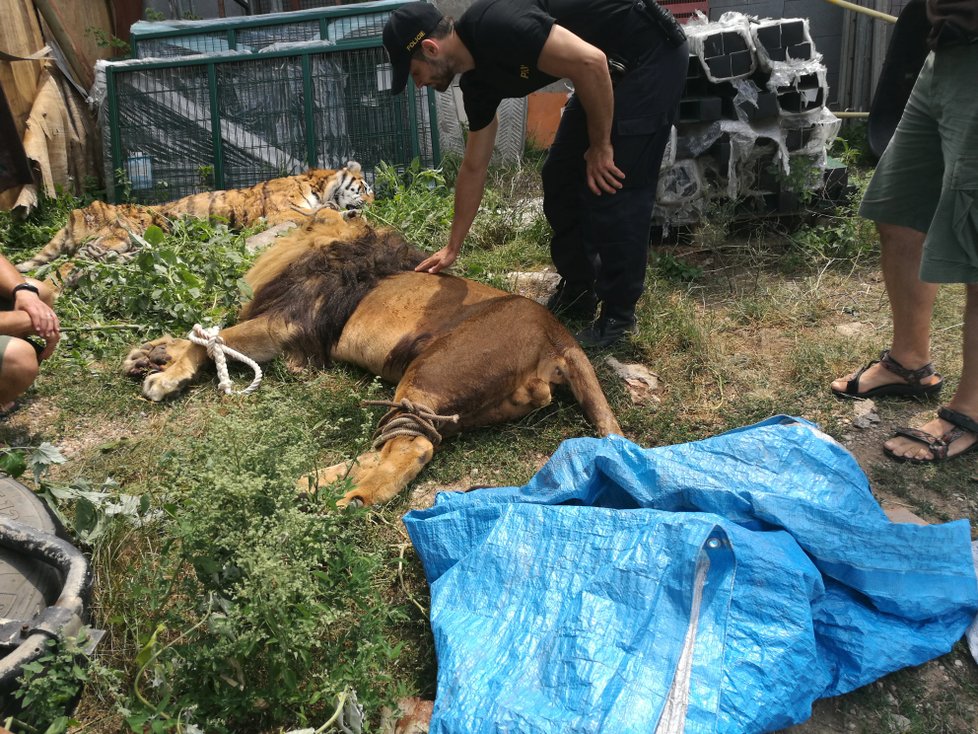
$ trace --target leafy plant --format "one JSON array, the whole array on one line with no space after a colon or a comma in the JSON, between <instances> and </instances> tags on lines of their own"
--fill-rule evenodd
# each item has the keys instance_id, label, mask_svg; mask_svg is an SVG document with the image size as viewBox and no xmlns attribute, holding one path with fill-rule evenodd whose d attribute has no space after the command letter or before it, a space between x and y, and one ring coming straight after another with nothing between
<instances>
[{"instance_id":1,"label":"leafy plant","mask_svg":"<svg viewBox=\"0 0 978 734\"><path fill-rule=\"evenodd\" d=\"M702 274L702 268L680 259L668 252L656 252L652 260L657 273L667 280L683 282L697 280Z\"/></svg>"},{"instance_id":2,"label":"leafy plant","mask_svg":"<svg viewBox=\"0 0 978 734\"><path fill-rule=\"evenodd\" d=\"M367 218L379 224L392 227L408 235L414 244L428 250L439 250L445 243L445 233L452 220L453 198L440 169L425 169L416 158L406 169L401 170L382 162L376 170L374 182L376 201L366 212Z\"/></svg>"},{"instance_id":3,"label":"leafy plant","mask_svg":"<svg viewBox=\"0 0 978 734\"><path fill-rule=\"evenodd\" d=\"M802 155L788 157L788 172L784 171L778 163L773 164L770 170L783 190L790 192L795 195L803 206L807 205L814 199L814 191L822 181L822 170L811 157Z\"/></svg>"},{"instance_id":4,"label":"leafy plant","mask_svg":"<svg viewBox=\"0 0 978 734\"><path fill-rule=\"evenodd\" d=\"M209 732L263 730L290 723L325 719L338 694L354 685L363 704L376 711L394 691L388 671L401 647L387 638L387 625L402 613L382 600L377 583L385 568L374 544L366 540L365 512L319 512L332 505L342 488L327 490L322 497L305 498L295 493L296 454L282 449L302 442L300 431L283 431L284 416L278 412L264 420L215 419L205 440L174 448L163 461L161 481L171 489L163 525L165 552L150 565L136 568L134 594L149 614L142 622L129 726L135 730L172 731L191 721ZM266 439L272 431L279 434L271 446Z\"/></svg>"},{"instance_id":5,"label":"leafy plant","mask_svg":"<svg viewBox=\"0 0 978 734\"><path fill-rule=\"evenodd\" d=\"M13 261L19 260L22 253L25 258L48 243L64 225L70 212L83 205L84 200L60 190L55 198L41 195L37 206L24 218L16 217L12 211L0 211L0 251Z\"/></svg>"},{"instance_id":6,"label":"leafy plant","mask_svg":"<svg viewBox=\"0 0 978 734\"><path fill-rule=\"evenodd\" d=\"M0 446L0 471L15 479L20 477L30 468L36 485L40 486L43 476L52 465L64 463L66 459L57 448L48 442L43 442L38 446L12 447Z\"/></svg>"},{"instance_id":7,"label":"leafy plant","mask_svg":"<svg viewBox=\"0 0 978 734\"><path fill-rule=\"evenodd\" d=\"M119 52L124 56L128 56L131 52L131 48L129 44L123 40L113 35L106 33L103 29L94 26L86 28L86 34L92 36L97 46L101 48L110 48Z\"/></svg>"},{"instance_id":8,"label":"leafy plant","mask_svg":"<svg viewBox=\"0 0 978 734\"><path fill-rule=\"evenodd\" d=\"M795 253L809 263L831 261L860 261L875 252L876 242L873 222L858 216L858 202L862 200L861 194L868 182L868 177L855 174L855 187L857 192L849 202L838 208L833 212L822 215L813 224L804 226L789 235L788 240Z\"/></svg>"},{"instance_id":9,"label":"leafy plant","mask_svg":"<svg viewBox=\"0 0 978 734\"><path fill-rule=\"evenodd\" d=\"M139 251L130 259L120 258L97 262L80 260L71 274L73 284L58 301L58 311L69 339L58 351L69 352L86 361L132 344L134 333L146 335L164 332L186 333L195 323L225 325L233 319L241 303L252 295L242 277L254 258L246 251L245 242L251 231L231 232L226 225L185 218L172 222L172 232L166 234L152 225L143 236Z\"/></svg>"},{"instance_id":10,"label":"leafy plant","mask_svg":"<svg viewBox=\"0 0 978 734\"><path fill-rule=\"evenodd\" d=\"M44 651L34 660L22 665L22 673L12 694L21 710L17 717L9 719L3 723L7 730L18 733L62 734L78 722L71 718L69 712L78 698L81 690L97 672L112 686L117 684L116 676L99 664L94 664L84 650L89 643L89 631L83 627L77 637L46 641Z\"/></svg>"}]
</instances>

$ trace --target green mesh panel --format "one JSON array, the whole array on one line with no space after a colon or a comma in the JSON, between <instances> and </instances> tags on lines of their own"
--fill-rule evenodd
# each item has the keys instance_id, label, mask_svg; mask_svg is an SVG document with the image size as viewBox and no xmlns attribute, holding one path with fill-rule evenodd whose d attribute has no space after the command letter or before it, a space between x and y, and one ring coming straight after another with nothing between
<instances>
[{"instance_id":1,"label":"green mesh panel","mask_svg":"<svg viewBox=\"0 0 978 734\"><path fill-rule=\"evenodd\" d=\"M336 169L352 159L361 163L369 178L380 161L403 167L418 157L425 166L437 166L439 157L434 109L428 93L409 86L405 94L394 96L387 89L390 68L379 38L328 45L318 42L265 53L236 52L228 54L103 64L107 94L103 112L107 176L112 201L123 200L127 191L117 184L119 171L129 180L131 199L152 204L205 190L244 187L274 177L299 173L311 166Z\"/></svg>"}]
</instances>

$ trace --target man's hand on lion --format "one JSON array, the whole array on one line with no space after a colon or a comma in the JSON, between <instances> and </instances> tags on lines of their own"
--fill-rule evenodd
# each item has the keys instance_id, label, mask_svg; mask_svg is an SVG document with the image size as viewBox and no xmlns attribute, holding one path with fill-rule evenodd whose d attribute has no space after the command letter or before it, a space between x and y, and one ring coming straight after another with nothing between
<instances>
[{"instance_id":1,"label":"man's hand on lion","mask_svg":"<svg viewBox=\"0 0 978 734\"><path fill-rule=\"evenodd\" d=\"M452 265L458 256L458 249L449 245L431 255L420 263L414 270L418 272L437 273Z\"/></svg>"}]
</instances>

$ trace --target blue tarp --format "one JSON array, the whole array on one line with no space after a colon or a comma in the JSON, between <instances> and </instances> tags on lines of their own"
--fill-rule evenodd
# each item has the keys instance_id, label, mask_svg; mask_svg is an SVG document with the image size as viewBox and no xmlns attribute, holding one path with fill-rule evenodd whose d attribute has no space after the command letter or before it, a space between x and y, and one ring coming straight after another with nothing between
<instances>
[{"instance_id":1,"label":"blue tarp","mask_svg":"<svg viewBox=\"0 0 978 734\"><path fill-rule=\"evenodd\" d=\"M919 664L949 651L978 611L978 594L968 521L929 526L890 523L871 493L865 476L850 453L805 420L781 416L699 442L646 450L621 437L567 440L527 486L439 494L434 508L409 513L404 520L431 586L431 619L438 659L437 693L431 728L432 734L626 732L767 732L808 719L813 700L847 692L903 667Z\"/></svg>"}]
</instances>

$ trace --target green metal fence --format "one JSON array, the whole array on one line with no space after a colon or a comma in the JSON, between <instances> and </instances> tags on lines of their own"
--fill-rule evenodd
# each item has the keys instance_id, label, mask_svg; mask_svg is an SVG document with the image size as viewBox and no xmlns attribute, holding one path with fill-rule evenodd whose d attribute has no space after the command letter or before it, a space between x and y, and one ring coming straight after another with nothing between
<instances>
[{"instance_id":1,"label":"green metal fence","mask_svg":"<svg viewBox=\"0 0 978 734\"><path fill-rule=\"evenodd\" d=\"M112 202L126 198L145 203L166 201L202 191L249 186L269 178L300 173L309 167L338 168L351 159L360 162L369 176L381 161L404 167L417 157L424 166L438 166L440 154L433 92L410 87L397 97L389 92L391 70L379 37L329 44L321 42L294 44L274 51L240 52L100 64L106 95L102 110L107 184Z\"/></svg>"},{"instance_id":2,"label":"green metal fence","mask_svg":"<svg viewBox=\"0 0 978 734\"><path fill-rule=\"evenodd\" d=\"M356 4L255 16L193 21L139 21L131 26L130 41L134 58L158 58L208 53L219 53L236 50L257 51L276 43L288 43L318 40L336 42L367 38L379 38L386 21L393 10L405 4L406 0L378 0Z\"/></svg>"}]
</instances>

